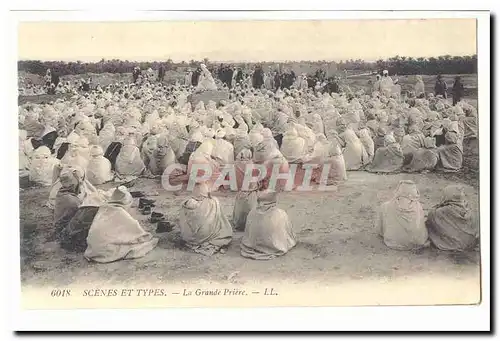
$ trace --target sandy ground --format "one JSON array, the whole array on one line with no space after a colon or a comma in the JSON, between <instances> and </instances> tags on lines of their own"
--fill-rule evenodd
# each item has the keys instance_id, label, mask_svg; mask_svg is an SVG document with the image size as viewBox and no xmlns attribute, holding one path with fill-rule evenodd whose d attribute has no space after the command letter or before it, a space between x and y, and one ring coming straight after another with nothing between
<instances>
[{"instance_id":1,"label":"sandy ground","mask_svg":"<svg viewBox=\"0 0 500 341\"><path fill-rule=\"evenodd\" d=\"M60 249L57 243L49 240L52 229L52 211L42 205L48 197L48 189L30 189L21 192L21 267L23 284L31 286L59 286L89 283L102 285L123 284L130 285L153 281L189 282L201 279L210 282L224 282L230 278L240 284L255 280L283 280L289 283L304 283L311 279L321 282L335 283L339 281L388 278L395 279L411 276L432 276L436 274L457 278L477 278L479 274L479 253L473 252L460 255L429 249L419 253L395 251L385 247L374 228L375 209L383 202L389 199L400 180L409 179L416 182L421 194L421 202L426 212L441 199L441 188L456 181L444 178L444 174L411 174L377 175L364 172L350 172L348 182L338 186L337 191L326 193L288 193L280 197L278 206L288 212L299 240L298 245L284 257L268 261L247 260L239 255L242 233L236 232L228 253L207 257L182 249L177 226L172 232L158 234L160 241L157 248L144 258L117 262L109 264L96 264L87 262L81 254L71 254ZM141 179L134 187L148 193L157 192L157 209L167 215L169 221L176 223L180 206L186 195L176 196L161 189L160 184L153 180ZM231 218L234 199L234 193L218 193L226 217ZM467 197L474 210L478 205L478 188L465 184ZM154 229L145 216L135 215L147 229Z\"/></svg>"}]
</instances>

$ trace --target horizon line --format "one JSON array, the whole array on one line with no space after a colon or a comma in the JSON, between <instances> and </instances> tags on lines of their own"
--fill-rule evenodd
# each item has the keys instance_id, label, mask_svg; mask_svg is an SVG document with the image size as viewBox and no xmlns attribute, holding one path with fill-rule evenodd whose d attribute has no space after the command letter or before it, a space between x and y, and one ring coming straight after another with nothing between
<instances>
[{"instance_id":1,"label":"horizon line","mask_svg":"<svg viewBox=\"0 0 500 341\"><path fill-rule=\"evenodd\" d=\"M279 63L302 62L312 62L339 63L341 62L361 60L361 62L370 63L375 63L379 60L385 61L391 58L398 57L396 56L392 56L390 57L382 57L375 59L352 58L342 59L328 59L306 60L231 60L211 60L207 57L210 63ZM97 63L104 59L104 61L111 61L113 60L140 63L167 62L170 58L163 58L143 60L132 60L125 58L120 58L112 57L106 58L102 57L101 59L83 60L85 59L54 59L46 58L48 59L32 58L19 58L17 62L22 61L24 62L29 61L52 62L68 62ZM473 54L455 55L450 55L446 54L429 56L420 56L416 57L410 56L397 56L402 57L416 59L423 58L428 59L448 56L452 58L455 57L470 57L477 56L477 52ZM187 63L195 59L183 60L176 60L172 59L173 64ZM204 60L194 60L200 62Z\"/></svg>"}]
</instances>

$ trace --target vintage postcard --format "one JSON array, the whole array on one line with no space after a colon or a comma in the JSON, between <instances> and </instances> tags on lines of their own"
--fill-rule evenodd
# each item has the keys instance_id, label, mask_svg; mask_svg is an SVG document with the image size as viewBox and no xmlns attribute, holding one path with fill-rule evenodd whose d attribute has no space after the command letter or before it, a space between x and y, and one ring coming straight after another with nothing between
<instances>
[{"instance_id":1,"label":"vintage postcard","mask_svg":"<svg viewBox=\"0 0 500 341\"><path fill-rule=\"evenodd\" d=\"M489 30L489 13L469 12L338 14L314 18L299 14L292 20L255 13L217 21L217 13L152 14L147 18L116 21L77 15L66 21L61 13L17 13L17 111L18 127L20 304L23 310L169 308L407 306L483 305L485 285L489 285L489 172L489 109L489 46L479 44L480 30Z\"/></svg>"}]
</instances>

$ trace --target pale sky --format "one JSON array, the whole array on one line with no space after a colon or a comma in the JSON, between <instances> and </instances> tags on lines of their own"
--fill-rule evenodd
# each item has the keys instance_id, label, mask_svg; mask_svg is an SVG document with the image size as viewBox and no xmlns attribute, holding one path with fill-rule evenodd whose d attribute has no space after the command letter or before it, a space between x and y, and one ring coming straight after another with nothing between
<instances>
[{"instance_id":1,"label":"pale sky","mask_svg":"<svg viewBox=\"0 0 500 341\"><path fill-rule=\"evenodd\" d=\"M93 61L112 58L134 61L147 61L172 59L178 61L200 60L206 57L214 61L272 61L295 60L335 60L356 59L373 60L395 56L428 57L443 55L471 55L476 53L476 19L469 19L369 20L284 21L258 21L146 22L40 22L20 23L18 42L19 59Z\"/></svg>"}]
</instances>

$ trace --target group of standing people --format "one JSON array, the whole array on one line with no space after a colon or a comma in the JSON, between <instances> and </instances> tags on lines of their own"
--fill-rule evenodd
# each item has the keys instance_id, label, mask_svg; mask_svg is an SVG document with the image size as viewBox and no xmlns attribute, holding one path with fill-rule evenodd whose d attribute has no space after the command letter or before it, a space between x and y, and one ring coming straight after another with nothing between
<instances>
[{"instance_id":1,"label":"group of standing people","mask_svg":"<svg viewBox=\"0 0 500 341\"><path fill-rule=\"evenodd\" d=\"M222 87L226 89L241 88L245 88L264 89L272 91L296 89L304 90L310 88L317 92L338 93L340 90L338 80L334 77L326 78L326 72L318 69L314 75L308 75L304 73L297 76L293 70L286 70L283 72L276 70L273 71L270 66L268 71L265 71L261 64L257 64L252 71L246 71L239 67L233 67L227 64L220 64L216 72L217 78L222 82ZM200 73L202 69L198 68L193 71L189 70L186 74L184 85L188 85L197 86Z\"/></svg>"},{"instance_id":2,"label":"group of standing people","mask_svg":"<svg viewBox=\"0 0 500 341\"><path fill-rule=\"evenodd\" d=\"M151 67L144 71L142 71L140 67L138 66L137 66L133 68L132 75L132 82L135 84L141 84L144 82L153 82L155 79L155 71ZM163 82L165 77L166 71L165 65L164 64L160 64L158 68L156 79L157 82Z\"/></svg>"},{"instance_id":3,"label":"group of standing people","mask_svg":"<svg viewBox=\"0 0 500 341\"><path fill-rule=\"evenodd\" d=\"M388 71L384 69L382 76L378 75L376 76L376 80L373 86L373 91L378 91L387 95L398 93L401 93L401 86L397 85L398 81L391 78ZM452 88L451 87L452 105L454 106L461 101L464 96L465 89L460 76L455 76ZM439 96L447 100L449 89L447 84L442 75L437 75L433 90L434 96ZM415 97L421 99L426 97L425 85L421 75L416 75L416 82L412 90Z\"/></svg>"},{"instance_id":4,"label":"group of standing people","mask_svg":"<svg viewBox=\"0 0 500 341\"><path fill-rule=\"evenodd\" d=\"M452 98L452 103L454 107L463 97L464 95L464 86L461 80L461 76L456 76L451 90ZM446 82L443 78L442 75L438 75L436 81L434 88L434 93L436 96L440 95L444 98L448 98L448 86Z\"/></svg>"}]
</instances>

